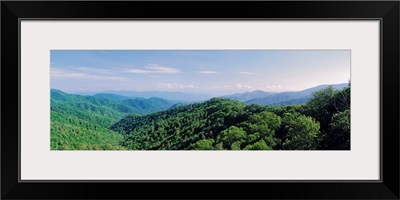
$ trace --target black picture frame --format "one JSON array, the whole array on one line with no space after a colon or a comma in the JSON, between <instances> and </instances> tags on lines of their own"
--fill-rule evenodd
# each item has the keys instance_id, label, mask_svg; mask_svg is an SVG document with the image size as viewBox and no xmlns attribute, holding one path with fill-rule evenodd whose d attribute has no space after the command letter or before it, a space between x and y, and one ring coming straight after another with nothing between
<instances>
[{"instance_id":1,"label":"black picture frame","mask_svg":"<svg viewBox=\"0 0 400 200\"><path fill-rule=\"evenodd\" d=\"M150 1L144 2L134 1L1 1L1 8L1 195L1 199L184 199L203 199L207 198L222 199L360 199L399 199L399 62L399 15L400 5L399 1L256 1L249 2L235 1L192 1ZM360 19L380 19L381 23L381 136L381 181L334 182L314 181L274 181L270 182L218 181L186 181L110 182L81 181L39 182L19 182L19 137L20 93L19 54L20 50L19 35L20 19L168 19L184 20L243 19L249 20L272 19L333 19L337 20Z\"/></svg>"}]
</instances>

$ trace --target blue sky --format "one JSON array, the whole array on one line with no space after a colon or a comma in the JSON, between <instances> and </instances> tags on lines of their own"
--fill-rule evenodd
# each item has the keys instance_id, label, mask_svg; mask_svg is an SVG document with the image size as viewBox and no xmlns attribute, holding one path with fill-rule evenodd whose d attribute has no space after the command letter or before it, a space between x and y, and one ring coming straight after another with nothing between
<instances>
[{"instance_id":1,"label":"blue sky","mask_svg":"<svg viewBox=\"0 0 400 200\"><path fill-rule=\"evenodd\" d=\"M337 50L309 50L305 51L301 50L210 50L51 50L51 88L73 93L92 92L98 92L112 90L153 91L177 91L197 93L220 94L227 94L257 90L278 92L287 91L297 91L323 84L347 83L350 78L350 51Z\"/></svg>"}]
</instances>

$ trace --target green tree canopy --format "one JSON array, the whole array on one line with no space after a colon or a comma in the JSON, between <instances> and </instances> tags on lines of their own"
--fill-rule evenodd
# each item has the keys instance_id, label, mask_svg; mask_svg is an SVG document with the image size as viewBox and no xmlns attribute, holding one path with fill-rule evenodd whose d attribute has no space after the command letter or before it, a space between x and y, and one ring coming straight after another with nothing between
<instances>
[{"instance_id":1,"label":"green tree canopy","mask_svg":"<svg viewBox=\"0 0 400 200\"><path fill-rule=\"evenodd\" d=\"M261 140L253 144L249 145L248 145L243 149L246 150L270 150L273 149L266 144L266 143L262 138Z\"/></svg>"},{"instance_id":2,"label":"green tree canopy","mask_svg":"<svg viewBox=\"0 0 400 200\"><path fill-rule=\"evenodd\" d=\"M195 143L190 145L189 148L189 149L196 150L210 150L212 149L212 145L213 145L215 141L212 139L202 139L204 140L200 140Z\"/></svg>"},{"instance_id":3,"label":"green tree canopy","mask_svg":"<svg viewBox=\"0 0 400 200\"><path fill-rule=\"evenodd\" d=\"M317 122L311 117L301 115L293 119L288 120L288 123L285 128L287 131L287 135L285 140L283 143L283 148L293 150L311 150L317 148L317 139L320 127L319 123Z\"/></svg>"},{"instance_id":4,"label":"green tree canopy","mask_svg":"<svg viewBox=\"0 0 400 200\"><path fill-rule=\"evenodd\" d=\"M235 142L239 141L239 142L245 139L247 135L243 129L235 126L232 126L227 129L221 132L221 139L224 144L224 145L229 147ZM237 144L236 142L236 148L237 146L238 142Z\"/></svg>"},{"instance_id":5,"label":"green tree canopy","mask_svg":"<svg viewBox=\"0 0 400 200\"><path fill-rule=\"evenodd\" d=\"M335 113L332 118L330 125L330 130L327 137L328 143L327 147L330 149L334 149L349 150L350 148L350 109L348 109L342 112L336 113Z\"/></svg>"}]
</instances>

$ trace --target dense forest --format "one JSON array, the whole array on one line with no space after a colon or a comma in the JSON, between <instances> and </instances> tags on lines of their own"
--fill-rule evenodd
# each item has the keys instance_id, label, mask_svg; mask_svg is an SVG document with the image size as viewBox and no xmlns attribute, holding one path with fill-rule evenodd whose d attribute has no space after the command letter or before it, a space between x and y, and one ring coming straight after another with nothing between
<instances>
[{"instance_id":1,"label":"dense forest","mask_svg":"<svg viewBox=\"0 0 400 200\"><path fill-rule=\"evenodd\" d=\"M110 126L122 118L131 113L146 114L167 109L180 104L175 102L168 101L158 98L143 99L145 98L129 98L122 96L110 94L99 94L92 96L71 95L58 90L51 90L51 149L56 150L101 150L126 149L119 144L123 141L123 136L109 129Z\"/></svg>"},{"instance_id":2,"label":"dense forest","mask_svg":"<svg viewBox=\"0 0 400 200\"><path fill-rule=\"evenodd\" d=\"M198 103L184 104L157 98L146 99L142 98L133 99L116 95L103 94L90 96L69 95L57 90L51 90L51 150L58 150L160 150L350 150L350 86L340 89L329 87L313 92L312 96L304 103L293 105L280 105L268 106L251 103L246 104L240 101L222 98L213 98L207 101Z\"/></svg>"}]
</instances>

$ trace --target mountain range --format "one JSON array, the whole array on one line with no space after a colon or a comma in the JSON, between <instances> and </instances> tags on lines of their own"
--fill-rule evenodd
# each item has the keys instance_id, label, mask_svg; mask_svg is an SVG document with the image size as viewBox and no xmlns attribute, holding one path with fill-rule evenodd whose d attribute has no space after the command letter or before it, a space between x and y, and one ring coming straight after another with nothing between
<instances>
[{"instance_id":1,"label":"mountain range","mask_svg":"<svg viewBox=\"0 0 400 200\"><path fill-rule=\"evenodd\" d=\"M94 92L83 92L85 93L79 92L75 94L95 96L99 94L102 96L112 95L110 94L122 96L126 98L148 98L155 97L160 98L171 101L190 102L206 101L206 100L210 99L215 96L213 95L197 93L178 92L166 91L127 91L107 90L109 91L104 91L100 93Z\"/></svg>"},{"instance_id":2,"label":"mountain range","mask_svg":"<svg viewBox=\"0 0 400 200\"><path fill-rule=\"evenodd\" d=\"M238 93L232 95L222 96L220 97L223 98L240 101L249 104L272 105L279 105L283 106L297 104L302 104L307 102L312 96L313 92L323 89L328 88L326 87L331 86L335 89L340 90L349 85L346 82L341 84L325 85L321 85L300 91L281 92L279 93L270 92L266 92L258 90L252 92Z\"/></svg>"},{"instance_id":3,"label":"mountain range","mask_svg":"<svg viewBox=\"0 0 400 200\"><path fill-rule=\"evenodd\" d=\"M113 102L118 101L122 101L125 106L135 107L136 106L141 105L145 107L140 113L145 114L148 109L152 110L149 106L157 106L156 103L161 102L163 110L167 108L170 104L168 103L176 104L178 103L187 104L195 102L202 102L210 99L214 97L218 97L232 100L236 100L248 104L273 105L279 105L283 106L297 104L302 104L308 101L312 97L312 93L330 86L339 90L349 85L346 83L341 83L343 84L321 85L300 91L276 92L269 92L257 90L251 92L237 93L234 94L221 96L208 94L201 94L180 92L158 91L106 91L99 93L86 93L85 98L93 98L111 101Z\"/></svg>"},{"instance_id":4,"label":"mountain range","mask_svg":"<svg viewBox=\"0 0 400 200\"><path fill-rule=\"evenodd\" d=\"M90 95L82 95L70 94L54 89L50 90L51 98L51 127L51 141L50 146L51 150L198 150L273 150L292 149L296 150L327 149L349 149L350 105L350 88L345 84L331 85L336 89L345 88L337 91L329 89L321 91L318 98L313 97L312 92L328 87L328 85L323 85L296 92L287 92L277 93L256 91L211 98L206 101L189 103L180 101L172 101L157 97L144 98L140 97L129 97L116 94L102 93ZM294 108L288 107L263 106L265 105L285 105L302 103L307 101L307 103ZM335 103L331 99L343 99Z\"/></svg>"}]
</instances>

